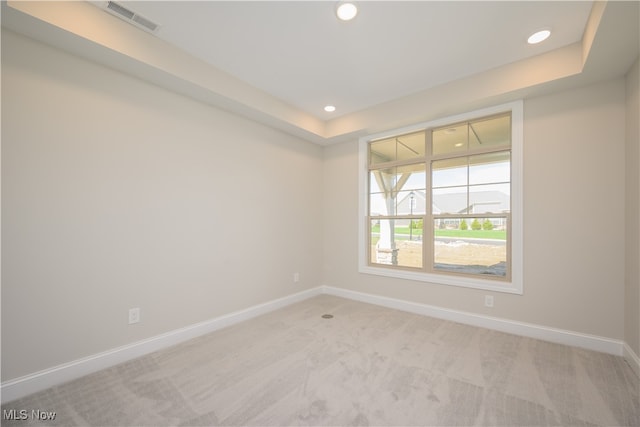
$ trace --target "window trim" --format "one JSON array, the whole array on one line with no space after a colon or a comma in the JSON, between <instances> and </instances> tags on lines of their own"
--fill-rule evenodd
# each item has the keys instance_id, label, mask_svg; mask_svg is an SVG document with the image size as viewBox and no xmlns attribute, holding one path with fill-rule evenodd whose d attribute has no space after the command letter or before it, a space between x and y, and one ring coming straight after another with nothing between
<instances>
[{"instance_id":1,"label":"window trim","mask_svg":"<svg viewBox=\"0 0 640 427\"><path fill-rule=\"evenodd\" d=\"M362 137L359 140L359 189L358 260L360 273L447 285L523 295L523 141L523 100L516 101L404 127ZM402 269L391 266L377 266L369 265L367 257L368 227L368 175L369 171L368 146L370 141L388 138L399 135L440 127L506 112L511 112L511 210L510 214L511 238L510 242L511 250L511 281L497 281L493 279L484 279L477 277L443 273L430 273Z\"/></svg>"}]
</instances>

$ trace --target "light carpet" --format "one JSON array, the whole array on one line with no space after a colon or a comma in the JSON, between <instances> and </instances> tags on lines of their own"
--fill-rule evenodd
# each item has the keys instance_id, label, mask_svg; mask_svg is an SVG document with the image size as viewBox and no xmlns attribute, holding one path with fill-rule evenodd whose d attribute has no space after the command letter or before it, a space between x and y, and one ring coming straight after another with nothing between
<instances>
[{"instance_id":1,"label":"light carpet","mask_svg":"<svg viewBox=\"0 0 640 427\"><path fill-rule=\"evenodd\" d=\"M621 357L531 339L334 297L322 295L219 331L3 405L3 416L13 410L30 412L28 419L21 421L3 419L2 425L127 426L215 426L371 425L506 426L640 426L640 380ZM42 422L31 417L31 410L56 411L56 419ZM335 317L328 319L320 317L328 313Z\"/></svg>"}]
</instances>

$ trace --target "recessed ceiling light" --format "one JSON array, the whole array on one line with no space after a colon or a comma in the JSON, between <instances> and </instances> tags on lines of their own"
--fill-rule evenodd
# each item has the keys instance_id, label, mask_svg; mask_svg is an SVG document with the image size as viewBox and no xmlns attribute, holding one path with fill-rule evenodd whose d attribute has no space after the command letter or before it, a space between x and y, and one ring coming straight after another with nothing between
<instances>
[{"instance_id":1,"label":"recessed ceiling light","mask_svg":"<svg viewBox=\"0 0 640 427\"><path fill-rule=\"evenodd\" d=\"M328 105L324 107L324 111L329 112L334 112L336 109L336 107L332 105Z\"/></svg>"},{"instance_id":2,"label":"recessed ceiling light","mask_svg":"<svg viewBox=\"0 0 640 427\"><path fill-rule=\"evenodd\" d=\"M339 19L344 21L348 21L354 18L357 14L357 6L353 3L348 2L344 2L339 4L336 10L336 13Z\"/></svg>"},{"instance_id":3,"label":"recessed ceiling light","mask_svg":"<svg viewBox=\"0 0 640 427\"><path fill-rule=\"evenodd\" d=\"M536 44L541 42L545 40L550 36L551 32L549 29L542 29L532 34L526 41L530 44Z\"/></svg>"}]
</instances>

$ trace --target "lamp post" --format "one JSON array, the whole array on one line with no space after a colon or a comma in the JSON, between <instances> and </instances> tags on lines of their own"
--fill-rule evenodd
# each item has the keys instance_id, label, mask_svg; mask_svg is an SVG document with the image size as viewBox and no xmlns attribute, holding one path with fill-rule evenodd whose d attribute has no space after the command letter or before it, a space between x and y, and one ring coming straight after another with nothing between
<instances>
[{"instance_id":1,"label":"lamp post","mask_svg":"<svg viewBox=\"0 0 640 427\"><path fill-rule=\"evenodd\" d=\"M410 198L410 215L413 215L414 203L415 192L411 191L409 196ZM409 227L410 229L410 241L412 241L413 217L410 221Z\"/></svg>"}]
</instances>

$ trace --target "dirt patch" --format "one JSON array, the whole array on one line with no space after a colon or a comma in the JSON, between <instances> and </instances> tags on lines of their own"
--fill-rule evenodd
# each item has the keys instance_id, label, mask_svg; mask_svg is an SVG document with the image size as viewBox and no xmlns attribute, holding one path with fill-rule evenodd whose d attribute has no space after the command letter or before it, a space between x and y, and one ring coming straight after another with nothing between
<instances>
[{"instance_id":1,"label":"dirt patch","mask_svg":"<svg viewBox=\"0 0 640 427\"><path fill-rule=\"evenodd\" d=\"M446 243L437 241L435 243L435 254L434 261L437 263L462 265L469 264L489 266L497 264L501 262L506 262L506 245L495 245L471 243L459 241Z\"/></svg>"},{"instance_id":2,"label":"dirt patch","mask_svg":"<svg viewBox=\"0 0 640 427\"><path fill-rule=\"evenodd\" d=\"M470 265L478 267L487 267L499 265L506 263L506 245L496 245L472 243L459 241L449 242L443 242L435 241L435 249L434 260L436 264L441 265L463 266ZM397 252L398 265L412 267L422 267L422 242L400 241L397 244L398 254ZM372 246L372 262L376 262L376 251L375 246Z\"/></svg>"}]
</instances>

